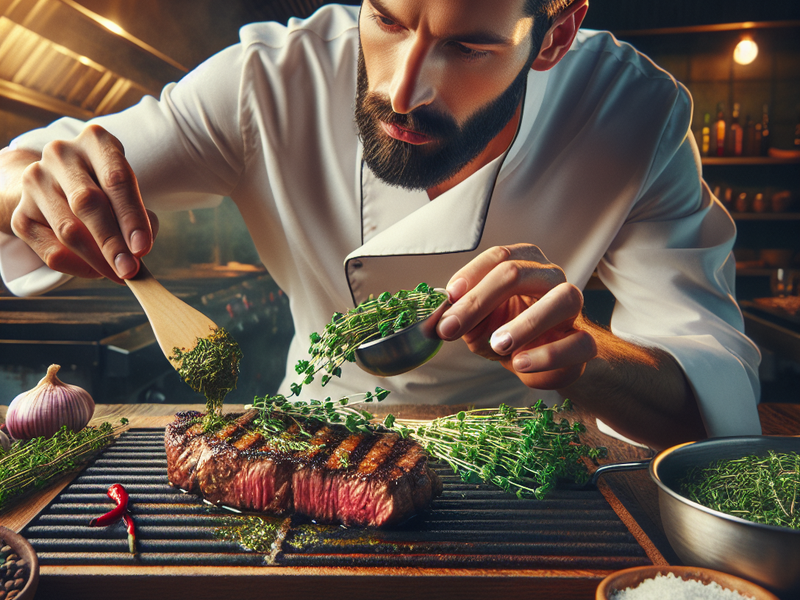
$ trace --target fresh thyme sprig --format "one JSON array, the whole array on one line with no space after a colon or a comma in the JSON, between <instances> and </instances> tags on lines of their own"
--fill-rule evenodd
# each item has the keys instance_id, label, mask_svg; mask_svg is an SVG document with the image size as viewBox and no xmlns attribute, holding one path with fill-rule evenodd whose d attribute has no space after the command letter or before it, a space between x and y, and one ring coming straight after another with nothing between
<instances>
[{"instance_id":1,"label":"fresh thyme sprig","mask_svg":"<svg viewBox=\"0 0 800 600\"><path fill-rule=\"evenodd\" d=\"M396 419L391 413L380 423L376 423L371 412L357 407L364 403L383 400L389 392L377 387L374 393L368 392L359 398L351 397L333 401L329 398L324 401L313 400L306 402L291 401L282 396L256 398L252 406L261 412L254 422L270 437L282 434L294 423L302 434L306 422L312 420L343 425L353 432L393 431L418 441L431 456L447 463L466 482L482 481L495 485L520 497L531 496L542 498L562 479L582 484L590 478L582 457L595 459L605 454L605 449L586 446L578 437L586 429L579 423L570 424L568 419L556 417L572 407L567 399L562 405L549 408L540 400L533 407L516 409L502 404L499 408L473 409L431 421Z\"/></svg>"},{"instance_id":2,"label":"fresh thyme sprig","mask_svg":"<svg viewBox=\"0 0 800 600\"><path fill-rule=\"evenodd\" d=\"M757 523L800 529L800 454L793 452L781 452L769 451L768 456L749 455L741 458L715 461L705 467L694 467L688 471L680 483L681 493L693 501L712 509Z\"/></svg>"},{"instance_id":3,"label":"fresh thyme sprig","mask_svg":"<svg viewBox=\"0 0 800 600\"><path fill-rule=\"evenodd\" d=\"M287 430L290 425L295 424L301 433L308 435L304 424L309 421L325 422L344 425L349 431L371 433L375 428L370 422L375 416L371 413L356 407L369 403L382 401L390 392L377 386L374 391L345 397L334 401L329 397L322 401L313 399L308 401L290 400L281 395L275 396L256 397L251 405L245 407L258 409L259 415L253 422L269 435L278 434Z\"/></svg>"},{"instance_id":4,"label":"fresh thyme sprig","mask_svg":"<svg viewBox=\"0 0 800 600\"><path fill-rule=\"evenodd\" d=\"M400 290L393 295L386 291L377 298L371 298L345 313L335 313L321 334L314 332L310 337L309 360L300 360L294 367L301 379L290 386L293 396L299 396L303 386L311 383L319 372L324 370L320 385L325 386L331 378L341 376L341 366L346 362L355 362L355 350L363 343L390 335L427 317L446 299L446 295L421 282L414 290Z\"/></svg>"},{"instance_id":5,"label":"fresh thyme sprig","mask_svg":"<svg viewBox=\"0 0 800 600\"><path fill-rule=\"evenodd\" d=\"M51 437L39 437L24 441L16 440L7 452L0 447L0 512L29 492L44 487L59 474L79 469L85 465L94 454L106 447L126 428L128 421L123 418L116 427L106 422L97 427L88 426L76 432L69 430L65 425Z\"/></svg>"},{"instance_id":6,"label":"fresh thyme sprig","mask_svg":"<svg viewBox=\"0 0 800 600\"><path fill-rule=\"evenodd\" d=\"M465 482L480 481L493 484L520 497L531 496L542 498L562 479L581 484L587 482L589 475L581 457L597 458L604 455L606 449L590 447L581 443L578 435L586 429L579 423L570 424L567 419L555 417L572 407L567 399L562 405L549 408L540 399L533 407L516 409L505 405L496 408L474 409L431 421L396 420L390 414L384 424L404 435L410 435L422 444L431 455L448 463Z\"/></svg>"}]
</instances>

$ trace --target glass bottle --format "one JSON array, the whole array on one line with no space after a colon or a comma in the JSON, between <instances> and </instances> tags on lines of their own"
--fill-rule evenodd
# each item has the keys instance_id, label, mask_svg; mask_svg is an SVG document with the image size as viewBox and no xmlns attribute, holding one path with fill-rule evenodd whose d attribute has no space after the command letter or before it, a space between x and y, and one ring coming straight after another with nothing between
<instances>
[{"instance_id":1,"label":"glass bottle","mask_svg":"<svg viewBox=\"0 0 800 600\"><path fill-rule=\"evenodd\" d=\"M724 156L726 144L725 142L727 129L723 103L719 103L717 109L717 117L713 127L715 140L713 151L716 156Z\"/></svg>"},{"instance_id":2,"label":"glass bottle","mask_svg":"<svg viewBox=\"0 0 800 600\"><path fill-rule=\"evenodd\" d=\"M771 139L769 127L769 105L763 105L761 135L760 156L769 156L769 149L771 145Z\"/></svg>"},{"instance_id":3,"label":"glass bottle","mask_svg":"<svg viewBox=\"0 0 800 600\"><path fill-rule=\"evenodd\" d=\"M726 156L741 156L743 148L743 130L739 122L739 113L740 107L739 103L734 103L730 123L726 140Z\"/></svg>"},{"instance_id":4,"label":"glass bottle","mask_svg":"<svg viewBox=\"0 0 800 600\"><path fill-rule=\"evenodd\" d=\"M748 156L753 156L757 154L755 143L756 135L755 125L748 113L745 120L743 150L743 155Z\"/></svg>"},{"instance_id":5,"label":"glass bottle","mask_svg":"<svg viewBox=\"0 0 800 600\"><path fill-rule=\"evenodd\" d=\"M701 132L701 156L708 156L710 152L711 134L711 117L710 113L705 113L704 117L703 126Z\"/></svg>"}]
</instances>

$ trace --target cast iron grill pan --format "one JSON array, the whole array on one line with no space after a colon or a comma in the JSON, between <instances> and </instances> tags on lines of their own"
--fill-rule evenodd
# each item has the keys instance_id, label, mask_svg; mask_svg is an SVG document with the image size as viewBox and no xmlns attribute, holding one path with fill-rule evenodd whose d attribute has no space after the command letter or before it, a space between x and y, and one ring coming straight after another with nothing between
<instances>
[{"instance_id":1,"label":"cast iron grill pan","mask_svg":"<svg viewBox=\"0 0 800 600\"><path fill-rule=\"evenodd\" d=\"M162 429L130 429L69 484L21 533L34 545L42 565L248 566L261 565L537 569L619 569L651 563L642 548L598 490L558 490L543 500L521 499L487 485L465 484L445 465L435 467L444 481L444 494L435 500L429 512L388 530L364 530L314 524L297 517L282 520L283 529L270 554L249 552L215 534L232 512L208 505L198 496L184 493L168 484ZM88 528L88 521L114 507L105 491L114 483L122 483L130 494L131 510L137 525L138 555L130 555L123 523L103 528Z\"/></svg>"}]
</instances>

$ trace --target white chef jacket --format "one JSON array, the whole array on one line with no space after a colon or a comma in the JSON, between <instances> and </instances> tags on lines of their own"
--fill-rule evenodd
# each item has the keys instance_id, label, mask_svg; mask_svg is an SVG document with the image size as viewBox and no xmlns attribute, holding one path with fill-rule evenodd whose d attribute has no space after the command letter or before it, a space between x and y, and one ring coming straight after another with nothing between
<instances>
[{"instance_id":1,"label":"white chef jacket","mask_svg":"<svg viewBox=\"0 0 800 600\"><path fill-rule=\"evenodd\" d=\"M611 326L617 336L669 352L687 373L710 435L760 434L757 410L759 352L743 333L742 317L734 298L733 221L701 180L698 154L689 131L692 109L688 91L643 56L605 32L581 31L565 58L549 72L530 71L518 134L507 152L432 202L425 193L386 186L363 165L353 116L358 42L357 7L325 6L307 20L247 25L241 30L240 43L215 55L176 84L167 85L159 100L149 97L122 113L94 119L122 141L148 207L157 211L211 206L227 195L237 204L266 268L289 297L296 333L290 351L283 391L297 378L293 365L307 354L310 333L321 330L334 312L345 310L373 294L411 287L422 281L442 287L456 270L490 246L526 242L538 245L549 259L562 267L569 281L582 289L595 270L617 300ZM538 398L558 400L554 391L530 390L498 364L471 354L462 341L446 343L435 359L410 373L386 379L373 378L350 363L325 389L307 385L303 395L319 398L367 391L378 385L391 390L389 401L408 403L530 404ZM74 137L85 124L64 118L46 128L22 135L13 145L39 151L48 140ZM40 273L19 278L31 292L58 283ZM2 257L3 273L13 267Z\"/></svg>"}]
</instances>

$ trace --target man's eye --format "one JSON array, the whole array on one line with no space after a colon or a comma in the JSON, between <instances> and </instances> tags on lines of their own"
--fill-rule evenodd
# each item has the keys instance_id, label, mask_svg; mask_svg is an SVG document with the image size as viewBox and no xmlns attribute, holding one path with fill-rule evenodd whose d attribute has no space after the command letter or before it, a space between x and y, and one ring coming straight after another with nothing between
<instances>
[{"instance_id":1,"label":"man's eye","mask_svg":"<svg viewBox=\"0 0 800 600\"><path fill-rule=\"evenodd\" d=\"M477 60L489 54L489 52L475 49L460 43L456 42L451 42L454 48L461 58L468 60Z\"/></svg>"},{"instance_id":2,"label":"man's eye","mask_svg":"<svg viewBox=\"0 0 800 600\"><path fill-rule=\"evenodd\" d=\"M373 20L377 23L380 28L386 30L395 30L398 28L398 24L393 20L389 18L382 15L376 13L372 15Z\"/></svg>"}]
</instances>

